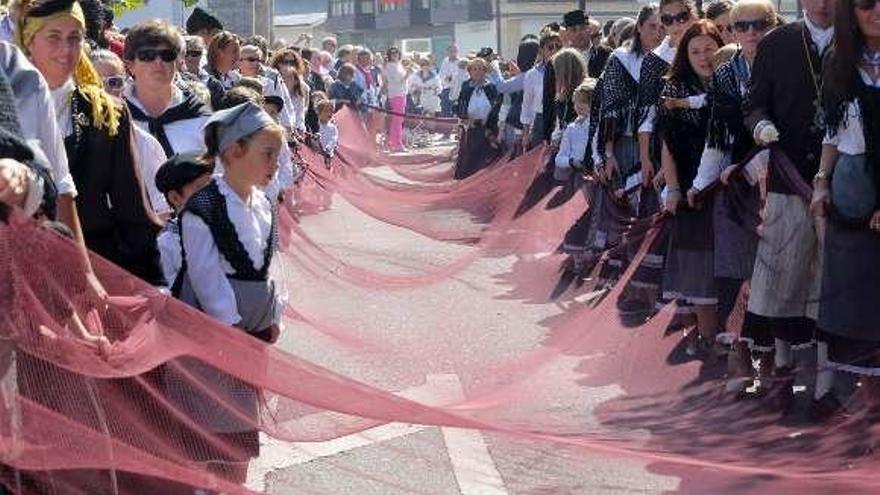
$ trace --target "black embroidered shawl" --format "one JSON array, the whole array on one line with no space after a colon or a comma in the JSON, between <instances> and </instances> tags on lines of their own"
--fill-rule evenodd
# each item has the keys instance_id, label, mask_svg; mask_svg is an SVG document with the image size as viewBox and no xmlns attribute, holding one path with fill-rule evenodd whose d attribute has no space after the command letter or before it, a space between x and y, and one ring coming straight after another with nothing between
<instances>
[{"instance_id":1,"label":"black embroidered shawl","mask_svg":"<svg viewBox=\"0 0 880 495\"><path fill-rule=\"evenodd\" d=\"M707 136L707 143L710 147L731 153L733 163L739 163L753 147L753 139L744 121L743 107L749 82L750 74L748 63L740 50L729 60L720 65L716 71L708 93L708 104L710 109L709 126Z\"/></svg>"},{"instance_id":2,"label":"black embroidered shawl","mask_svg":"<svg viewBox=\"0 0 880 495\"><path fill-rule=\"evenodd\" d=\"M709 112L708 108L668 110L660 106L656 131L663 143L665 143L675 161L678 173L679 185L682 191L686 191L691 187L697 172L704 148ZM666 98L680 99L698 95L707 92L699 81L684 81L676 79L669 79L661 95Z\"/></svg>"}]
</instances>

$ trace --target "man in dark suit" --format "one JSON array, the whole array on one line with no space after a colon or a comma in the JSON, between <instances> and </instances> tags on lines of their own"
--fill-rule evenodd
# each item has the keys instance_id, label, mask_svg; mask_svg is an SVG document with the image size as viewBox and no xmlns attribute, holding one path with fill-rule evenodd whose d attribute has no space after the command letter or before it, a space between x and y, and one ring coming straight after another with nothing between
<instances>
[{"instance_id":1,"label":"man in dark suit","mask_svg":"<svg viewBox=\"0 0 880 495\"><path fill-rule=\"evenodd\" d=\"M832 44L834 0L802 0L806 18L778 28L768 34L760 44L754 64L746 110L746 124L759 145L773 145L769 167L765 213L769 220L765 223L751 284L749 311L760 318L755 343L775 348L774 391L780 407L785 408L793 404L794 358L792 347L812 342L818 295L809 288L815 288L818 242L806 202L797 193L813 181L826 179L817 174L825 129L820 103L822 78L822 60ZM816 395L823 395L831 387L817 380Z\"/></svg>"}]
</instances>

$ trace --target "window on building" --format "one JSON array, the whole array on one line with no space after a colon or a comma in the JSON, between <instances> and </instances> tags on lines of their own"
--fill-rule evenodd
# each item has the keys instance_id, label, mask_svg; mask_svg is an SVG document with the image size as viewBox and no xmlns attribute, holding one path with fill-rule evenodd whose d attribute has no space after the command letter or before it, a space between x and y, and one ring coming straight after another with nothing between
<instances>
[{"instance_id":1,"label":"window on building","mask_svg":"<svg viewBox=\"0 0 880 495\"><path fill-rule=\"evenodd\" d=\"M373 14L375 10L374 9L374 0L361 0L360 3L361 8L360 12L363 14Z\"/></svg>"}]
</instances>

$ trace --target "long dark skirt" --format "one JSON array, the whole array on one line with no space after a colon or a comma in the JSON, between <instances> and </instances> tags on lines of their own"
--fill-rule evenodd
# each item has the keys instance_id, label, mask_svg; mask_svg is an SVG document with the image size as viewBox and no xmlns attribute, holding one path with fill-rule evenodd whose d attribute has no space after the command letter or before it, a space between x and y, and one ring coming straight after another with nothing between
<instances>
[{"instance_id":1,"label":"long dark skirt","mask_svg":"<svg viewBox=\"0 0 880 495\"><path fill-rule=\"evenodd\" d=\"M866 224L848 224L832 211L827 223L818 326L821 330L820 338L829 343L829 360L855 372L880 375L880 300L880 233L870 230Z\"/></svg>"},{"instance_id":2,"label":"long dark skirt","mask_svg":"<svg viewBox=\"0 0 880 495\"><path fill-rule=\"evenodd\" d=\"M714 240L712 208L692 209L682 206L671 220L670 237L666 257L666 264L663 276L663 287L664 297L670 299L682 299L693 304L704 305L717 303L717 293L714 281L714 269L713 248Z\"/></svg>"},{"instance_id":3,"label":"long dark skirt","mask_svg":"<svg viewBox=\"0 0 880 495\"><path fill-rule=\"evenodd\" d=\"M487 135L488 131L485 126L476 125L467 129L461 139L458 156L456 160L454 175L454 179L464 179L487 167L493 163L501 156L502 152L501 148L496 144L491 143Z\"/></svg>"}]
</instances>

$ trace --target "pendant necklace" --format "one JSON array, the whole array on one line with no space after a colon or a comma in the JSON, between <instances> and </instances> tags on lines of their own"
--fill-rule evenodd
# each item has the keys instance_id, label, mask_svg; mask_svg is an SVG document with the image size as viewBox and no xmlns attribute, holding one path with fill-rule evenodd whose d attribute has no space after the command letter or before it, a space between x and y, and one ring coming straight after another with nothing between
<instances>
[{"instance_id":1,"label":"pendant necklace","mask_svg":"<svg viewBox=\"0 0 880 495\"><path fill-rule=\"evenodd\" d=\"M826 119L825 112L822 106L821 101L822 90L824 82L821 75L821 70L817 72L814 66L813 60L807 37L807 29L805 25L802 32L804 52L810 71L811 78L815 91L815 98L813 102L815 113L813 124L818 130L824 130L826 127Z\"/></svg>"}]
</instances>

